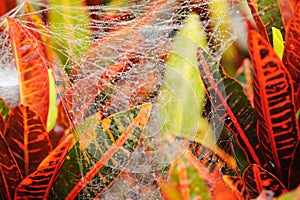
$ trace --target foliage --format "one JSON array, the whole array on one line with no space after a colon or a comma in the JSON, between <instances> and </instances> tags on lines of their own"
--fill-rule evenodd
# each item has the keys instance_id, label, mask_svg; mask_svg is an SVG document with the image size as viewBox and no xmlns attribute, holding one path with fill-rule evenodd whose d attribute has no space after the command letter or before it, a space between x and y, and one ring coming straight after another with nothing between
<instances>
[{"instance_id":1,"label":"foliage","mask_svg":"<svg viewBox=\"0 0 300 200\"><path fill-rule=\"evenodd\" d=\"M150 184L157 189L162 199L245 199L264 198L267 191L280 199L297 198L299 194L300 174L299 114L300 103L299 41L300 4L290 0L269 1L247 1L257 28L248 21L248 58L241 52L242 65L231 68L223 65L217 55L223 48L215 36L210 38L210 25L218 29L218 23L210 23L212 18L226 15L227 7L220 2L208 6L196 0L184 2L177 0L172 1L158 0L146 4L140 17L120 8L133 4L128 1L100 1L95 3L107 9L100 15L108 29L94 30L90 27L98 27L93 19L96 7L87 8L85 4L91 5L95 2L78 0L74 1L50 0L47 5L49 13L36 12L29 2L24 3L24 16L5 15L6 22L0 30L9 37L10 44L5 47L13 53L20 89L20 104L12 108L0 97L0 194L2 199L20 199L27 198L54 199L58 197L69 199L100 198L126 174L130 177L137 175L128 169L140 149L147 153L156 148L163 151L158 160L171 159L163 166L155 165L155 180ZM156 38L151 41L146 37L154 33L148 30L155 22L159 24L164 20L180 29L174 32L155 30ZM220 28L224 38L229 37L225 22ZM0 8L1 15L9 11L9 3ZM237 69L234 78L226 73ZM157 112L151 108L153 104L162 109ZM148 141L155 138L159 141L153 145ZM161 129L159 134L153 135L156 129ZM183 18L179 17L178 13L184 13ZM96 35L101 31L106 35ZM225 138L223 145L220 138Z\"/></svg>"}]
</instances>

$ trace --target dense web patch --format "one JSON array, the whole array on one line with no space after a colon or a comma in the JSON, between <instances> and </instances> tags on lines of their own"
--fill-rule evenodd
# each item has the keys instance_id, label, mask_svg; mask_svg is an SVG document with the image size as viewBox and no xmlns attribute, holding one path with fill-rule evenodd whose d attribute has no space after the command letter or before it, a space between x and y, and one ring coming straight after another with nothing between
<instances>
[{"instance_id":1,"label":"dense web patch","mask_svg":"<svg viewBox=\"0 0 300 200\"><path fill-rule=\"evenodd\" d=\"M94 101L90 102L86 97L91 89L83 88L70 94L75 102L69 102L74 105L90 103L90 108L84 113L79 107L72 107L79 117L70 119L75 121L73 129L76 130L76 126L95 113L101 112L103 118L115 113L146 102L152 102L154 106L149 123L143 135L137 151L132 160L116 183L102 195L103 199L160 199L159 189L155 185L155 180L161 172L166 173L168 165L178 158L182 152L178 153L171 139L166 139L168 134L182 135L169 130L165 124L176 123L170 120L168 110L165 105L175 103L179 104L179 109L186 109L181 98L176 95L176 87L186 87L193 92L193 86L186 82L182 74L175 72L178 79L173 82L167 81L169 65L168 55L173 51L173 43L188 16L192 12L198 15L207 40L206 47L215 58L220 61L224 53L232 43L236 41L238 36L232 26L230 17L235 13L239 3L229 6L227 1L211 2L194 0L190 1L169 0L145 1L134 0L126 2L121 6L108 5L80 7L54 6L50 8L44 3L31 2L34 7L40 9L34 13L41 15L45 21L51 12L59 17L77 21L77 25L46 22L49 31L33 28L26 19L26 15L23 10L25 4L21 3L17 8L1 18L0 49L0 75L0 94L14 107L18 102L13 101L18 93L17 74L14 68L14 60L5 23L5 17L10 16L17 18L32 29L51 39L52 43L47 45L56 52L54 76L59 100L67 89L99 71L105 72L105 67L118 63L125 63L125 67L113 78L99 90ZM204 113L209 122L209 133L224 148L232 138L222 138L218 140L223 130L223 124L217 120L215 114L208 108ZM194 123L194 127L181 127L182 116L178 118L178 131L185 129L189 134L188 139L194 139L200 133L199 126L205 126L198 121ZM170 99L163 99L164 103L161 103L162 90L166 90L175 95ZM88 24L84 24L87 18L72 14L79 13L84 9L88 15ZM221 12L214 10L216 4L228 6ZM15 88L13 95L1 88L11 87ZM192 93L190 97L197 101L197 94ZM195 105L191 105L188 112L192 113ZM82 195L82 199L88 198L88 195ZM205 101L198 107L204 107ZM4 78L5 74L10 76ZM68 14L68 10L73 11Z\"/></svg>"}]
</instances>

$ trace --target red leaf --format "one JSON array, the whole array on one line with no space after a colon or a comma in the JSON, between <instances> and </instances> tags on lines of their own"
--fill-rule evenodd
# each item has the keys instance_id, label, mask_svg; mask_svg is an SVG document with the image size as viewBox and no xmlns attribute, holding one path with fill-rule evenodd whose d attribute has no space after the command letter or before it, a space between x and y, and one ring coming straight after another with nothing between
<instances>
[{"instance_id":1,"label":"red leaf","mask_svg":"<svg viewBox=\"0 0 300 200\"><path fill-rule=\"evenodd\" d=\"M1 0L0 3L0 16L1 16L7 13L8 11L12 9L17 5L16 0L7 0L9 1L5 0Z\"/></svg>"},{"instance_id":2,"label":"red leaf","mask_svg":"<svg viewBox=\"0 0 300 200\"><path fill-rule=\"evenodd\" d=\"M49 105L49 86L47 52L46 47L42 40L40 33L29 28L23 25L15 19L11 18L8 18L9 30L9 34L13 50L19 77L20 85L20 103L30 107L40 115L43 122L45 125L47 122L48 113Z\"/></svg>"},{"instance_id":3,"label":"red leaf","mask_svg":"<svg viewBox=\"0 0 300 200\"><path fill-rule=\"evenodd\" d=\"M10 200L14 199L14 194L17 187L19 183L23 178L22 174L14 157L10 149L9 148L7 143L1 131L0 132L0 193L0 198Z\"/></svg>"},{"instance_id":4,"label":"red leaf","mask_svg":"<svg viewBox=\"0 0 300 200\"><path fill-rule=\"evenodd\" d=\"M269 190L274 192L276 197L283 193L287 191L285 187L281 182L279 179L278 179L272 174L257 165L253 164L253 165L248 166L243 173L243 179L248 191L251 196L251 198L255 198L264 190Z\"/></svg>"},{"instance_id":5,"label":"red leaf","mask_svg":"<svg viewBox=\"0 0 300 200\"><path fill-rule=\"evenodd\" d=\"M279 177L286 180L288 176L289 169L294 153L295 148L298 141L298 123L296 119L296 115L295 104L293 96L293 89L292 80L289 73L284 66L268 42L255 31L250 31L248 39L248 46L254 72L254 105L258 116L257 133L264 157L268 162L268 167L275 174L279 173ZM274 164L276 169L272 169Z\"/></svg>"},{"instance_id":6,"label":"red leaf","mask_svg":"<svg viewBox=\"0 0 300 200\"><path fill-rule=\"evenodd\" d=\"M27 106L20 105L15 107L12 111L7 125L7 129L5 135L6 140L9 145L24 177L36 170L37 167L44 158L48 155L52 148L48 134L45 130L44 124L42 122L39 116Z\"/></svg>"},{"instance_id":7,"label":"red leaf","mask_svg":"<svg viewBox=\"0 0 300 200\"><path fill-rule=\"evenodd\" d=\"M300 2L299 2L296 7L293 15L290 22L286 35L286 41L282 60L292 77L294 82L295 102L297 104L296 107L297 111L300 107L300 64L299 66L300 60L300 54L299 56L300 48L300 43L299 39L300 35Z\"/></svg>"},{"instance_id":8,"label":"red leaf","mask_svg":"<svg viewBox=\"0 0 300 200\"><path fill-rule=\"evenodd\" d=\"M67 154L69 145L72 140L73 135L68 135L62 143L61 143L41 162L36 171L35 171L24 179L21 182L16 189L15 199L22 199L26 198L33 199L47 199L52 187L58 176Z\"/></svg>"}]
</instances>

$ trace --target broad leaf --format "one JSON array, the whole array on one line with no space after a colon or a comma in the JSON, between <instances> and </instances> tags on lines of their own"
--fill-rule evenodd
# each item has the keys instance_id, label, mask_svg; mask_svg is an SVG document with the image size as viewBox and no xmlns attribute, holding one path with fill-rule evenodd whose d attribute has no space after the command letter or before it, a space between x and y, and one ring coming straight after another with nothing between
<instances>
[{"instance_id":1,"label":"broad leaf","mask_svg":"<svg viewBox=\"0 0 300 200\"><path fill-rule=\"evenodd\" d=\"M294 190L290 191L287 193L283 194L278 197L278 200L299 200L300 194L300 187L298 187Z\"/></svg>"},{"instance_id":2,"label":"broad leaf","mask_svg":"<svg viewBox=\"0 0 300 200\"><path fill-rule=\"evenodd\" d=\"M158 103L161 108L158 113L158 124L161 128L173 133L175 136L191 137L189 138L196 137L194 133L198 132L198 136L202 138L209 137L207 133L208 122L203 120L202 113L204 105L205 91L203 84L200 77L197 72L197 61L195 56L198 46L206 47L206 40L204 31L202 30L200 18L197 14L191 13L186 18L181 29L177 32L167 59L167 66L164 77L164 81L160 89L160 92L158 98ZM214 143L213 138L210 138L210 142Z\"/></svg>"},{"instance_id":3,"label":"broad leaf","mask_svg":"<svg viewBox=\"0 0 300 200\"><path fill-rule=\"evenodd\" d=\"M45 125L47 121L49 107L49 88L48 67L47 54L46 47L42 40L40 33L29 28L23 25L15 19L11 18L8 18L9 30L9 34L13 50L19 77L20 91L20 103L30 107L40 115L43 122Z\"/></svg>"},{"instance_id":4,"label":"broad leaf","mask_svg":"<svg viewBox=\"0 0 300 200\"><path fill-rule=\"evenodd\" d=\"M299 54L300 48L300 43L298 39L300 36L300 4L298 1L297 7L296 5L295 11L290 22L290 24L287 30L286 37L286 41L282 59L284 64L290 73L293 79L294 83L295 100L297 111L300 107L300 65L299 67L300 58Z\"/></svg>"},{"instance_id":5,"label":"broad leaf","mask_svg":"<svg viewBox=\"0 0 300 200\"><path fill-rule=\"evenodd\" d=\"M284 25L285 30L287 30L291 20L294 10L296 6L297 0L278 0L278 2L282 16L282 20Z\"/></svg>"},{"instance_id":6,"label":"broad leaf","mask_svg":"<svg viewBox=\"0 0 300 200\"><path fill-rule=\"evenodd\" d=\"M72 135L68 135L63 142L58 145L54 150L50 152L48 156L41 162L36 170L31 174L21 181L16 190L15 199L21 199L25 198L34 199L47 199L52 187L58 176L62 166L66 158L66 153L67 155L69 145L73 137Z\"/></svg>"},{"instance_id":7,"label":"broad leaf","mask_svg":"<svg viewBox=\"0 0 300 200\"><path fill-rule=\"evenodd\" d=\"M68 61L74 62L75 61L84 54L90 45L91 41L92 41L91 34L89 27L89 18L88 9L84 9L85 3L83 0L49 0L48 3L49 24L51 32L55 35L56 39L52 40L54 46L57 51L57 53L61 60L64 65Z\"/></svg>"},{"instance_id":8,"label":"broad leaf","mask_svg":"<svg viewBox=\"0 0 300 200\"><path fill-rule=\"evenodd\" d=\"M244 88L248 98L249 99L252 106L254 105L253 100L253 75L251 63L249 59L245 58L243 61L242 65L238 68L235 74L235 77L243 87Z\"/></svg>"},{"instance_id":9,"label":"broad leaf","mask_svg":"<svg viewBox=\"0 0 300 200\"><path fill-rule=\"evenodd\" d=\"M180 192L181 199L202 199L204 200L211 199L211 195L208 188L201 175L197 170L192 164L188 162L188 160L183 157L182 157L172 163L169 178L168 177L171 186L172 185L176 187Z\"/></svg>"},{"instance_id":10,"label":"broad leaf","mask_svg":"<svg viewBox=\"0 0 300 200\"><path fill-rule=\"evenodd\" d=\"M22 174L14 157L9 147L8 148L8 144L6 141L0 129L0 196L2 199L13 200L15 191L19 183L23 178Z\"/></svg>"},{"instance_id":11,"label":"broad leaf","mask_svg":"<svg viewBox=\"0 0 300 200\"><path fill-rule=\"evenodd\" d=\"M283 183L272 174L257 165L254 164L249 166L244 170L243 177L244 182L246 185L247 190L252 198L256 198L263 190L269 190L274 192L276 197L283 193L287 191Z\"/></svg>"},{"instance_id":12,"label":"broad leaf","mask_svg":"<svg viewBox=\"0 0 300 200\"><path fill-rule=\"evenodd\" d=\"M249 200L251 198L247 190L246 191L246 186L241 177L237 176L235 176L223 175L223 179L226 184L240 200Z\"/></svg>"},{"instance_id":13,"label":"broad leaf","mask_svg":"<svg viewBox=\"0 0 300 200\"><path fill-rule=\"evenodd\" d=\"M270 44L261 36L255 31L250 31L248 39L248 46L254 72L254 103L256 112L258 116L257 134L263 154L266 160L268 160L268 169L275 174L287 181L289 169L294 153L295 148L298 141L298 123L296 120L296 115L295 104L293 94L292 80L290 75L279 58L274 51ZM274 164L276 169L272 169Z\"/></svg>"},{"instance_id":14,"label":"broad leaf","mask_svg":"<svg viewBox=\"0 0 300 200\"><path fill-rule=\"evenodd\" d=\"M199 47L197 55L198 61L198 68L206 88L206 92L208 97L212 103L212 106L219 118L223 121L226 126L234 135L238 144L246 156L249 163L256 163L260 165L263 163L260 157L261 153L259 148L257 139L255 135L256 115L254 110L251 106L249 101L243 91L241 85L224 73L221 67L216 60Z\"/></svg>"},{"instance_id":15,"label":"broad leaf","mask_svg":"<svg viewBox=\"0 0 300 200\"><path fill-rule=\"evenodd\" d=\"M101 195L114 181L120 174L131 158L135 150L144 127L148 120L151 109L151 104L145 104L113 115L101 121L94 129L89 129L94 126L89 124L86 132L79 136L80 140L74 144L68 153L68 158L62 168L62 173L55 186L56 195L72 199L79 195L80 198L93 197Z\"/></svg>"},{"instance_id":16,"label":"broad leaf","mask_svg":"<svg viewBox=\"0 0 300 200\"><path fill-rule=\"evenodd\" d=\"M37 113L33 111L27 106L19 105L12 110L11 115L8 122L6 131L5 136L7 142L12 151L15 158L24 177L36 170L41 161L48 155L52 148L48 134L45 130L44 125Z\"/></svg>"}]
</instances>

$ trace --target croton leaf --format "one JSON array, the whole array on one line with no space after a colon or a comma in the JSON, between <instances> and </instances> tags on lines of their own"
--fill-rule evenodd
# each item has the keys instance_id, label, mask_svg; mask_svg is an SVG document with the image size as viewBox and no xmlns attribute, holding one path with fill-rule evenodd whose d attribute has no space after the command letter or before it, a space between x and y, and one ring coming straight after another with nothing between
<instances>
[{"instance_id":1,"label":"croton leaf","mask_svg":"<svg viewBox=\"0 0 300 200\"><path fill-rule=\"evenodd\" d=\"M211 195L209 190L204 180L203 180L201 175L194 166L190 163L188 161L185 157L180 157L180 158L173 162L171 166L169 177L170 185L172 185L176 187L180 192L181 199L211 199Z\"/></svg>"},{"instance_id":2,"label":"croton leaf","mask_svg":"<svg viewBox=\"0 0 300 200\"><path fill-rule=\"evenodd\" d=\"M258 31L265 39L265 40L269 41L269 37L266 29L264 25L264 23L261 18L258 12L258 9L257 2L253 0L247 0L248 4L249 7L252 14L254 20L256 24Z\"/></svg>"},{"instance_id":3,"label":"croton leaf","mask_svg":"<svg viewBox=\"0 0 300 200\"><path fill-rule=\"evenodd\" d=\"M143 105L112 115L102 121L93 129L88 128L88 131L79 136L80 140L76 142L68 152L67 159L63 166L61 175L56 183L55 188L56 195L73 199L77 196L84 198L85 197L93 197L101 195L114 181L120 174L124 168L129 162L139 142L143 128L147 124L151 109L151 104L143 104ZM90 124L88 127L92 127Z\"/></svg>"},{"instance_id":4,"label":"croton leaf","mask_svg":"<svg viewBox=\"0 0 300 200\"><path fill-rule=\"evenodd\" d=\"M242 63L242 64L237 70L235 74L235 77L243 87L244 88L248 98L249 99L252 106L254 105L253 100L253 75L251 63L249 59L245 58Z\"/></svg>"},{"instance_id":5,"label":"croton leaf","mask_svg":"<svg viewBox=\"0 0 300 200\"><path fill-rule=\"evenodd\" d=\"M297 1L295 0L278 0L278 2L282 16L282 20L284 25L285 30L287 29L290 23L294 9L296 6Z\"/></svg>"},{"instance_id":6,"label":"croton leaf","mask_svg":"<svg viewBox=\"0 0 300 200\"><path fill-rule=\"evenodd\" d=\"M287 191L285 187L281 181L272 174L264 169L260 167L257 165L253 164L248 166L243 173L243 178L245 185L246 183L246 188L252 198L256 198L263 190L269 190L274 192L276 197L283 193Z\"/></svg>"},{"instance_id":7,"label":"croton leaf","mask_svg":"<svg viewBox=\"0 0 300 200\"><path fill-rule=\"evenodd\" d=\"M58 106L58 117L57 121L58 125L59 125L65 129L69 128L71 124L79 124L84 118L89 108L94 101L96 97L103 88L103 86L107 83L113 78L120 76L120 72L126 71L129 67L129 63L127 62L129 58L126 57L119 62L111 65L104 69L100 69L91 74L75 83L74 86L68 89L63 96Z\"/></svg>"},{"instance_id":8,"label":"croton leaf","mask_svg":"<svg viewBox=\"0 0 300 200\"><path fill-rule=\"evenodd\" d=\"M193 166L201 177L210 188L210 194L213 199L218 199L222 198L226 196L228 200L235 199L231 192L224 183L222 179L222 174L235 174L237 170L237 165L233 157L232 157L216 146L217 147L210 148L207 146L197 142L189 140L184 138L177 137L172 143L179 152L184 152L183 157L188 161L189 165ZM185 150L188 149L188 151Z\"/></svg>"},{"instance_id":9,"label":"croton leaf","mask_svg":"<svg viewBox=\"0 0 300 200\"><path fill-rule=\"evenodd\" d=\"M286 37L286 41L282 59L284 64L290 73L293 79L294 83L294 87L296 107L298 110L300 107L300 65L299 67L300 59L299 53L300 49L300 43L298 39L299 39L300 35L300 2L298 2L293 15L291 19L290 24L287 30Z\"/></svg>"},{"instance_id":10,"label":"croton leaf","mask_svg":"<svg viewBox=\"0 0 300 200\"><path fill-rule=\"evenodd\" d=\"M18 187L16 188L15 199L47 199L48 195L55 181L56 181L67 154L69 145L73 137L74 136L70 134L52 151L49 154L39 165L37 169L33 173L29 175L19 183Z\"/></svg>"},{"instance_id":11,"label":"croton leaf","mask_svg":"<svg viewBox=\"0 0 300 200\"><path fill-rule=\"evenodd\" d=\"M7 122L10 114L10 108L8 104L0 97L0 114L3 118L5 121L6 122Z\"/></svg>"},{"instance_id":12,"label":"croton leaf","mask_svg":"<svg viewBox=\"0 0 300 200\"><path fill-rule=\"evenodd\" d=\"M284 179L287 181L289 171L289 167L293 158L296 145L298 142L298 123L296 119L296 115L295 104L293 96L293 88L291 76L284 66L280 59L276 54L270 44L256 31L249 31L248 42L249 51L254 72L254 103L256 112L258 116L257 133L261 148L263 151L263 155L268 162L268 169L273 173ZM272 169L274 164L277 169Z\"/></svg>"},{"instance_id":13,"label":"croton leaf","mask_svg":"<svg viewBox=\"0 0 300 200\"><path fill-rule=\"evenodd\" d=\"M7 127L5 134L5 138L10 147L15 158L24 177L36 170L41 161L48 155L52 148L50 140L48 134L45 130L45 127L39 115L33 111L27 106L21 104L12 109L11 115L8 122Z\"/></svg>"},{"instance_id":14,"label":"croton leaf","mask_svg":"<svg viewBox=\"0 0 300 200\"><path fill-rule=\"evenodd\" d=\"M40 33L22 25L18 20L12 18L8 18L9 30L9 34L12 45L18 73L20 86L20 103L30 107L40 115L43 122L45 125L47 121L49 105L49 87L48 68L48 64L46 52L46 46L42 41Z\"/></svg>"},{"instance_id":15,"label":"croton leaf","mask_svg":"<svg viewBox=\"0 0 300 200\"><path fill-rule=\"evenodd\" d=\"M0 1L0 16L4 15L5 14L10 10L12 9L17 5L17 1L15 0L12 0L8 1Z\"/></svg>"},{"instance_id":16,"label":"croton leaf","mask_svg":"<svg viewBox=\"0 0 300 200\"><path fill-rule=\"evenodd\" d=\"M251 199L251 198L247 190L246 191L246 186L244 182L243 181L240 176L237 176L223 175L223 179L226 184L233 192L238 198L240 200L247 200Z\"/></svg>"},{"instance_id":17,"label":"croton leaf","mask_svg":"<svg viewBox=\"0 0 300 200\"><path fill-rule=\"evenodd\" d=\"M300 183L300 150L300 143L298 143L296 148L295 151L289 173L288 189L290 190L296 188Z\"/></svg>"},{"instance_id":18,"label":"croton leaf","mask_svg":"<svg viewBox=\"0 0 300 200\"><path fill-rule=\"evenodd\" d=\"M215 111L219 118L224 121L226 126L234 135L238 144L245 154L249 163L256 163L260 165L262 163L261 153L255 133L255 127L257 118L255 112L245 94L240 84L228 76L223 70L217 61L211 56L203 50L199 48L197 53L198 63L198 68L205 86L207 95L210 100Z\"/></svg>"},{"instance_id":19,"label":"croton leaf","mask_svg":"<svg viewBox=\"0 0 300 200\"><path fill-rule=\"evenodd\" d=\"M10 200L14 199L14 194L17 187L19 183L23 178L22 174L16 161L0 129L0 195L1 199L5 199Z\"/></svg>"},{"instance_id":20,"label":"croton leaf","mask_svg":"<svg viewBox=\"0 0 300 200\"><path fill-rule=\"evenodd\" d=\"M6 125L7 122L10 114L10 108L6 102L0 97L0 132L1 130L3 134L4 133Z\"/></svg>"}]
</instances>

